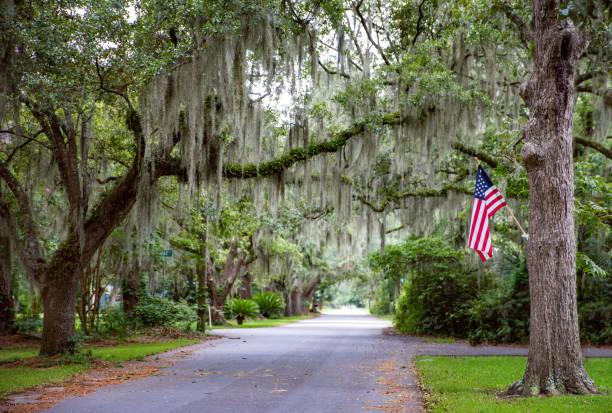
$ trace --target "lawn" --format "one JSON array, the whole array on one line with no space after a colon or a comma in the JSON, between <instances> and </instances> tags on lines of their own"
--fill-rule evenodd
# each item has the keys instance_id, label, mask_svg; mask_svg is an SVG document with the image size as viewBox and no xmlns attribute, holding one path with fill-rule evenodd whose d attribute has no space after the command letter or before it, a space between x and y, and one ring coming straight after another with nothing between
<instances>
[{"instance_id":1,"label":"lawn","mask_svg":"<svg viewBox=\"0 0 612 413\"><path fill-rule=\"evenodd\" d=\"M449 344L453 343L457 340L456 339L452 337L424 337L423 340L424 343L432 343L445 344Z\"/></svg>"},{"instance_id":2,"label":"lawn","mask_svg":"<svg viewBox=\"0 0 612 413\"><path fill-rule=\"evenodd\" d=\"M0 351L0 361L11 361L20 359L30 357L36 356L38 354L38 350L34 349L4 349Z\"/></svg>"},{"instance_id":3,"label":"lawn","mask_svg":"<svg viewBox=\"0 0 612 413\"><path fill-rule=\"evenodd\" d=\"M87 362L82 364L66 364L43 368L22 366L16 367L0 367L0 398L3 398L4 394L20 391L24 389L46 384L60 382L73 375L91 368ZM146 356L166 351L175 348L197 343L201 340L191 340L181 339L173 341L158 343L135 343L104 347L92 348L93 357L108 361L119 361L140 360ZM0 350L0 360L13 360L35 356L39 350Z\"/></svg>"},{"instance_id":4,"label":"lawn","mask_svg":"<svg viewBox=\"0 0 612 413\"><path fill-rule=\"evenodd\" d=\"M240 328L249 328L270 327L279 326L288 324L307 319L313 318L313 315L300 315L298 316L294 316L284 317L276 319L261 319L246 320L242 325L238 325L235 320L230 320L228 321L230 325L218 326L213 326L213 329Z\"/></svg>"},{"instance_id":5,"label":"lawn","mask_svg":"<svg viewBox=\"0 0 612 413\"><path fill-rule=\"evenodd\" d=\"M29 388L45 384L60 382L68 377L88 369L88 366L84 364L72 364L68 365L63 365L45 368L22 367L0 368L0 398L4 398L4 394L16 392Z\"/></svg>"},{"instance_id":6,"label":"lawn","mask_svg":"<svg viewBox=\"0 0 612 413\"><path fill-rule=\"evenodd\" d=\"M427 356L416 358L415 363L421 381L429 395L425 398L430 412L490 413L513 413L522 412L537 413L560 412L585 413L610 413L612 409L612 373L612 358L586 359L585 364L588 373L596 383L600 391L607 394L592 396L571 396L503 399L498 399L494 393L505 390L509 384L521 378L526 365L526 358L522 357L432 357Z\"/></svg>"},{"instance_id":7,"label":"lawn","mask_svg":"<svg viewBox=\"0 0 612 413\"><path fill-rule=\"evenodd\" d=\"M158 353L168 351L168 350L197 343L201 340L194 339L194 340L181 339L173 341L157 343L131 344L93 348L91 349L93 354L96 358L108 361L119 361L140 360L147 356Z\"/></svg>"}]
</instances>

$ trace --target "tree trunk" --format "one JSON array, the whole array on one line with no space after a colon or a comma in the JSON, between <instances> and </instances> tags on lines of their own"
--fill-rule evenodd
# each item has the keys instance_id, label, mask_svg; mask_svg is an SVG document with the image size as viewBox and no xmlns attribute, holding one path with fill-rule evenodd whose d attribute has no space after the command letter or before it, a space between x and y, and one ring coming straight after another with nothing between
<instances>
[{"instance_id":1,"label":"tree trunk","mask_svg":"<svg viewBox=\"0 0 612 413\"><path fill-rule=\"evenodd\" d=\"M12 267L11 253L9 239L8 237L0 237L0 335L13 333L15 317L13 295L13 278L11 269Z\"/></svg>"},{"instance_id":2,"label":"tree trunk","mask_svg":"<svg viewBox=\"0 0 612 413\"><path fill-rule=\"evenodd\" d=\"M293 301L292 296L293 298L292 292L285 289L284 292L284 297L285 305L284 316L287 317L292 315Z\"/></svg>"},{"instance_id":3,"label":"tree trunk","mask_svg":"<svg viewBox=\"0 0 612 413\"><path fill-rule=\"evenodd\" d=\"M72 340L75 333L75 298L82 270L79 264L80 252L78 243L73 243L59 248L54 255L53 259L49 265L45 275L45 283L42 289L42 293L44 313L41 349L39 354L46 355L53 355L68 351L74 351L74 344Z\"/></svg>"},{"instance_id":4,"label":"tree trunk","mask_svg":"<svg viewBox=\"0 0 612 413\"><path fill-rule=\"evenodd\" d=\"M252 289L253 277L251 271L246 271L242 277L239 292L240 298L245 299L252 299L253 294Z\"/></svg>"},{"instance_id":5,"label":"tree trunk","mask_svg":"<svg viewBox=\"0 0 612 413\"><path fill-rule=\"evenodd\" d=\"M386 245L386 214L383 213L382 219L380 223L379 229L380 241L380 248L381 254L384 250Z\"/></svg>"},{"instance_id":6,"label":"tree trunk","mask_svg":"<svg viewBox=\"0 0 612 413\"><path fill-rule=\"evenodd\" d=\"M529 209L529 223L530 235L525 247L525 251L530 279L531 320L530 325L530 341L527 366L522 380L510 386L509 392L527 395L571 393L576 394L596 393L597 389L584 369L579 338L576 292L576 263L572 147L572 121L575 98L574 81L577 60L583 49L577 30L569 19L559 21L558 0L534 0L534 31L527 34L535 43L534 66L531 78L520 87L520 92L530 111L530 117L522 131L526 140L521 153L528 177L530 190Z\"/></svg>"},{"instance_id":7,"label":"tree trunk","mask_svg":"<svg viewBox=\"0 0 612 413\"><path fill-rule=\"evenodd\" d=\"M101 298L103 291L101 284L101 274L100 270L101 266L101 260L102 246L98 251L98 255L96 265L95 283L94 286L93 302L90 320L90 326L89 330L93 332L96 328L96 320L98 316L100 305Z\"/></svg>"},{"instance_id":8,"label":"tree trunk","mask_svg":"<svg viewBox=\"0 0 612 413\"><path fill-rule=\"evenodd\" d=\"M144 288L140 271L140 267L136 261L130 270L127 272L126 276L122 281L122 305L124 313L128 314L132 312L138 304L139 300L139 296L142 292Z\"/></svg>"},{"instance_id":9,"label":"tree trunk","mask_svg":"<svg viewBox=\"0 0 612 413\"><path fill-rule=\"evenodd\" d=\"M228 254L225 268L223 273L220 277L220 286L214 276L216 272L214 264L211 259L208 249L205 250L205 259L207 262L207 284L210 296L213 304L212 311L212 318L213 324L217 325L226 323L224 315L224 308L226 300L236 280L241 274L245 263L243 255L238 251L237 244L233 243L230 247Z\"/></svg>"},{"instance_id":10,"label":"tree trunk","mask_svg":"<svg viewBox=\"0 0 612 413\"><path fill-rule=\"evenodd\" d=\"M75 294L77 287L76 277L57 277L45 286L42 293L44 310L42 341L40 355L53 355L68 351L74 351L74 344L71 340L75 333L74 322L75 324Z\"/></svg>"},{"instance_id":11,"label":"tree trunk","mask_svg":"<svg viewBox=\"0 0 612 413\"><path fill-rule=\"evenodd\" d=\"M83 276L79 282L80 289L80 293L79 302L76 309L81 323L81 327L86 335L89 335L89 327L88 319L89 305L91 297L90 293L91 279L91 269L88 267L84 272Z\"/></svg>"},{"instance_id":12,"label":"tree trunk","mask_svg":"<svg viewBox=\"0 0 612 413\"><path fill-rule=\"evenodd\" d=\"M206 273L205 268L200 268L197 272L198 283L197 292L197 316L198 320L197 325L197 330L204 333L208 319L208 305L207 298L206 277Z\"/></svg>"},{"instance_id":13,"label":"tree trunk","mask_svg":"<svg viewBox=\"0 0 612 413\"><path fill-rule=\"evenodd\" d=\"M321 280L321 276L319 273L313 280L302 289L301 296L301 301L304 305L308 301L309 306L304 306L301 310L300 314L307 315L310 309L309 307L310 305L314 308L312 300L313 300L314 294Z\"/></svg>"},{"instance_id":14,"label":"tree trunk","mask_svg":"<svg viewBox=\"0 0 612 413\"><path fill-rule=\"evenodd\" d=\"M301 296L300 292L296 289L295 289L291 291L291 305L290 316L302 315L302 311L301 304L302 306Z\"/></svg>"}]
</instances>

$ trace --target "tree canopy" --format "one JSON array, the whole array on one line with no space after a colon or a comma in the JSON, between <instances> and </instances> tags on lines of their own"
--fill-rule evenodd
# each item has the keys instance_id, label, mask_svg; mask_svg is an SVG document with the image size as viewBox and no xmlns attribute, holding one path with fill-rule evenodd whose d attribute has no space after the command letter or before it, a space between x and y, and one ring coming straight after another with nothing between
<instances>
[{"instance_id":1,"label":"tree canopy","mask_svg":"<svg viewBox=\"0 0 612 413\"><path fill-rule=\"evenodd\" d=\"M411 271L421 271L443 256L472 273L480 268L473 255L465 255L475 156L482 161L532 237L526 243L507 215L494 218L494 258L486 269L504 276L509 255L515 257L525 248L530 275L550 273L536 264L543 244L560 253L570 302L577 278L609 276L612 232L612 186L610 182L612 91L610 87L610 8L606 1L440 0L240 0L38 1L6 0L0 6L0 236L11 248L2 275L16 271L40 290L45 311L42 354L64 352L74 331L74 307L79 285L94 283L92 262L97 253L97 268L120 275L127 310L136 305L140 292L158 292L142 275L167 264L151 251L174 247L179 252L173 270L194 286L201 327L205 324L207 297L212 297L220 321L227 296L250 298L252 285L282 293L288 313L303 311L332 282L350 279L397 299ZM549 390L541 382L525 392L590 392L595 388L559 383ZM564 232L567 244L551 246L553 234ZM545 30L547 23L566 33L560 38ZM175 281L175 296L184 295Z\"/></svg>"}]
</instances>

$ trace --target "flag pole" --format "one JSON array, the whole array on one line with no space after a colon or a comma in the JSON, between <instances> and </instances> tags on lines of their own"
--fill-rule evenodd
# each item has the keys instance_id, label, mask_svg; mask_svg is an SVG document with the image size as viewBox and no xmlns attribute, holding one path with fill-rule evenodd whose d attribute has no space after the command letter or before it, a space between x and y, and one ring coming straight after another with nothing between
<instances>
[{"instance_id":1,"label":"flag pole","mask_svg":"<svg viewBox=\"0 0 612 413\"><path fill-rule=\"evenodd\" d=\"M525 237L528 237L528 235L523 228L518 220L515 216L512 211L507 204L505 206L509 213L512 218L513 218L517 225L520 229L522 233ZM474 157L474 158L476 162L479 166L481 165L479 160L478 157Z\"/></svg>"}]
</instances>

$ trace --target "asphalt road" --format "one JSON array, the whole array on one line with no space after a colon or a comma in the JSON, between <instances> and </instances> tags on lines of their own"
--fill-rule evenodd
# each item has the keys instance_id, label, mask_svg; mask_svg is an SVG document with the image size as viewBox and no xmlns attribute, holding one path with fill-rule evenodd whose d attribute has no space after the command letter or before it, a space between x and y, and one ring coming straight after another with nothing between
<instances>
[{"instance_id":1,"label":"asphalt road","mask_svg":"<svg viewBox=\"0 0 612 413\"><path fill-rule=\"evenodd\" d=\"M159 375L102 388L95 393L61 402L47 411L54 412L164 412L197 413L243 412L247 413L356 412L375 410L414 412L423 411L414 375L409 364L413 354L406 350L406 342L381 333L391 323L363 314L327 314L318 318L274 328L216 330L214 334L221 334L228 338L198 345L194 353L170 367L162 370Z\"/></svg>"}]
</instances>

